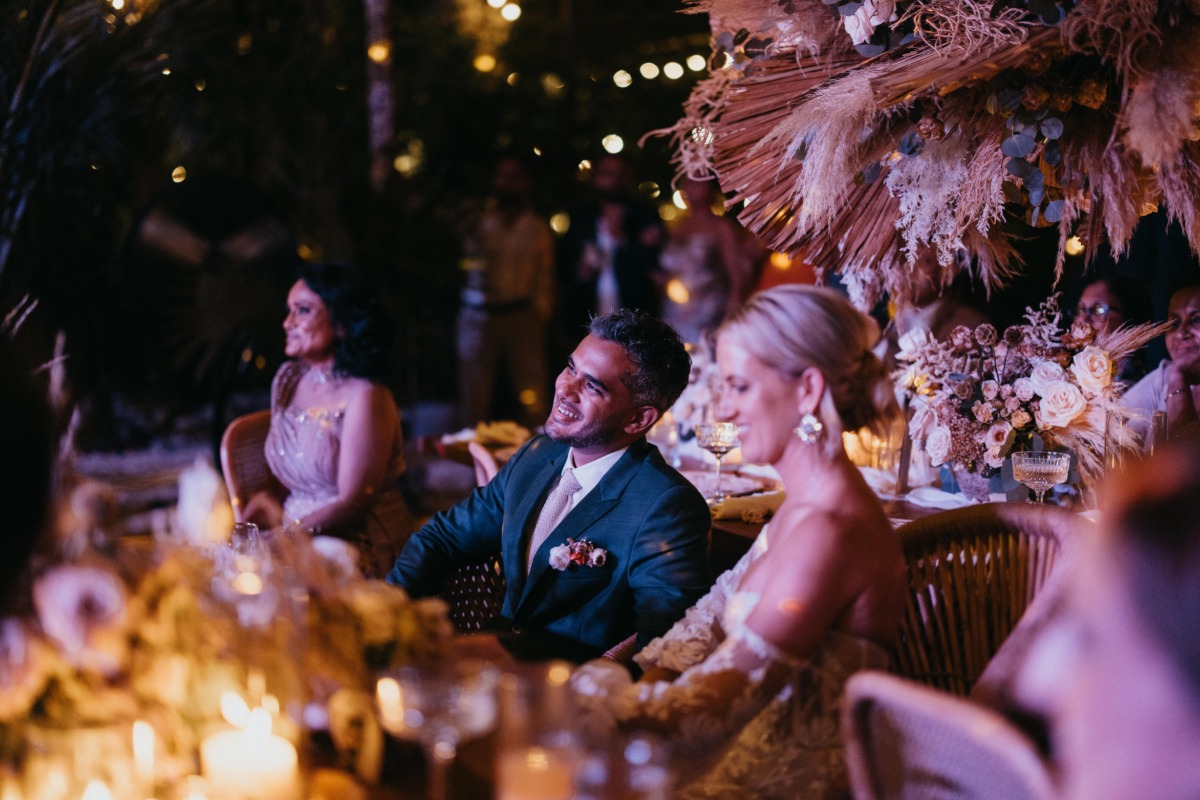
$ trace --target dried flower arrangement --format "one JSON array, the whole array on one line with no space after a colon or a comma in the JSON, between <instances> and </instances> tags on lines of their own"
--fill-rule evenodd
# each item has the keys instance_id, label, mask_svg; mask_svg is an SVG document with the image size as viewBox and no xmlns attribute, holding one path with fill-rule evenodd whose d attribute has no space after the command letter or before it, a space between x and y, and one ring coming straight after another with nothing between
<instances>
[{"instance_id":1,"label":"dried flower arrangement","mask_svg":"<svg viewBox=\"0 0 1200 800\"><path fill-rule=\"evenodd\" d=\"M1061 449L1074 453L1084 482L1092 483L1102 473L1106 411L1116 403L1123 386L1115 380L1117 364L1164 329L1160 324L1126 327L1099 336L1085 321L1077 321L1064 330L1055 295L1035 309L1027 309L1024 323L1008 327L1001 335L991 324L956 328L947 341L933 339L927 330L916 328L903 338L897 360L907 365L895 374L896 386L914 410L908 431L915 444L924 448L932 465L951 464L986 476L996 474L1013 451Z\"/></svg>"},{"instance_id":2,"label":"dried flower arrangement","mask_svg":"<svg viewBox=\"0 0 1200 800\"><path fill-rule=\"evenodd\" d=\"M1092 248L1106 239L1117 255L1127 246L1139 215L1161 203L1200 250L1200 137L1194 111L1200 96L1200 3L1195 0L1000 0L687 0L691 12L709 14L715 35L709 76L696 86L680 121L670 129L680 171L696 175L714 171L732 203L744 203L740 220L775 249L841 275L859 307L871 306L884 290L902 300L910 291L911 268L919 245L934 247L944 267L964 248L976 257L971 268L988 288L999 287L1021 267L1005 220L1022 215L1031 226L1058 228L1060 272L1068 238L1077 236Z\"/></svg>"}]
</instances>

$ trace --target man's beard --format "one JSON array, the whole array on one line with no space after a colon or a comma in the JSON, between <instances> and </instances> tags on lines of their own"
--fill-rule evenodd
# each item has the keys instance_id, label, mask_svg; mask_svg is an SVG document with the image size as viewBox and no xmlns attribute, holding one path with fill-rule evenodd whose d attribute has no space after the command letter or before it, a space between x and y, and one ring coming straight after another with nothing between
<instances>
[{"instance_id":1,"label":"man's beard","mask_svg":"<svg viewBox=\"0 0 1200 800\"><path fill-rule=\"evenodd\" d=\"M557 434L552 430L553 423L548 419L544 431L550 440L576 448L587 448L607 444L618 438L623 431L623 426L617 419L593 422L581 430L570 434Z\"/></svg>"}]
</instances>

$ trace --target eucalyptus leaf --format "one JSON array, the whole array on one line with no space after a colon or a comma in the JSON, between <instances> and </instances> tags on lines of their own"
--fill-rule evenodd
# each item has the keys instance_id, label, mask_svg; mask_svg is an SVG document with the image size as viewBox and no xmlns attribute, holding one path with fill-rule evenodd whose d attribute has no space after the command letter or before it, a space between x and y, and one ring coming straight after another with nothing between
<instances>
[{"instance_id":1,"label":"eucalyptus leaf","mask_svg":"<svg viewBox=\"0 0 1200 800\"><path fill-rule=\"evenodd\" d=\"M1029 176L1024 179L1024 186L1028 189L1043 189L1045 184L1045 178L1043 173L1039 170L1034 170Z\"/></svg>"},{"instance_id":2,"label":"eucalyptus leaf","mask_svg":"<svg viewBox=\"0 0 1200 800\"><path fill-rule=\"evenodd\" d=\"M1036 142L1034 138L1024 133L1019 133L1008 137L1001 143L1001 150L1003 154L1013 158L1026 158L1032 153L1036 146Z\"/></svg>"},{"instance_id":3,"label":"eucalyptus leaf","mask_svg":"<svg viewBox=\"0 0 1200 800\"><path fill-rule=\"evenodd\" d=\"M1056 117L1049 117L1041 121L1040 125L1040 129L1042 133L1047 139L1056 140L1060 138L1063 132L1064 126L1062 120Z\"/></svg>"},{"instance_id":4,"label":"eucalyptus leaf","mask_svg":"<svg viewBox=\"0 0 1200 800\"><path fill-rule=\"evenodd\" d=\"M838 11L842 17L846 17L854 15L862 6L861 2L854 1L841 4L838 7Z\"/></svg>"},{"instance_id":5,"label":"eucalyptus leaf","mask_svg":"<svg viewBox=\"0 0 1200 800\"><path fill-rule=\"evenodd\" d=\"M1030 226L1037 227L1039 221L1040 213L1040 207L1036 206L1031 209Z\"/></svg>"},{"instance_id":6,"label":"eucalyptus leaf","mask_svg":"<svg viewBox=\"0 0 1200 800\"><path fill-rule=\"evenodd\" d=\"M1021 106L1022 93L1014 89L1004 89L999 92L997 96L1002 108L1008 111L1014 111Z\"/></svg>"},{"instance_id":7,"label":"eucalyptus leaf","mask_svg":"<svg viewBox=\"0 0 1200 800\"><path fill-rule=\"evenodd\" d=\"M1062 153L1057 141L1049 141L1046 145L1043 151L1043 158L1048 165L1052 166L1058 166L1062 160Z\"/></svg>"},{"instance_id":8,"label":"eucalyptus leaf","mask_svg":"<svg viewBox=\"0 0 1200 800\"><path fill-rule=\"evenodd\" d=\"M1044 189L1038 187L1036 188L1030 188L1028 192L1029 200L1030 204L1039 207L1044 197Z\"/></svg>"},{"instance_id":9,"label":"eucalyptus leaf","mask_svg":"<svg viewBox=\"0 0 1200 800\"><path fill-rule=\"evenodd\" d=\"M1018 178L1024 179L1030 175L1035 170L1034 166L1022 158L1010 158L1006 165L1008 173Z\"/></svg>"},{"instance_id":10,"label":"eucalyptus leaf","mask_svg":"<svg viewBox=\"0 0 1200 800\"><path fill-rule=\"evenodd\" d=\"M1045 212L1045 219L1051 223L1058 223L1062 217L1064 202L1063 200L1053 200L1047 204Z\"/></svg>"}]
</instances>

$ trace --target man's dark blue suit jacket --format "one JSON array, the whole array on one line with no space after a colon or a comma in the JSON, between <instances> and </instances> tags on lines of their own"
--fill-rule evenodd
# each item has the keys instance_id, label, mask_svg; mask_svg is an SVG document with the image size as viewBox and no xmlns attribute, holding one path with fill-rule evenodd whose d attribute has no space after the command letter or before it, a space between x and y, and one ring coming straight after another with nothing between
<instances>
[{"instance_id":1,"label":"man's dark blue suit jacket","mask_svg":"<svg viewBox=\"0 0 1200 800\"><path fill-rule=\"evenodd\" d=\"M437 593L447 575L458 565L479 561L500 551L507 582L507 594L502 612L506 625L516 632L542 633L567 646L554 654L580 661L597 656L637 631L640 647L667 630L712 585L706 547L711 515L699 491L664 461L657 449L643 439L632 444L596 487L571 510L536 553L530 573L525 575L524 545L548 493L563 468L569 448L540 435L521 448L488 484L475 490L464 502L436 515L410 538L387 578L416 597ZM609 553L602 567L573 565L561 572L548 566L549 551L567 540L585 538Z\"/></svg>"}]
</instances>

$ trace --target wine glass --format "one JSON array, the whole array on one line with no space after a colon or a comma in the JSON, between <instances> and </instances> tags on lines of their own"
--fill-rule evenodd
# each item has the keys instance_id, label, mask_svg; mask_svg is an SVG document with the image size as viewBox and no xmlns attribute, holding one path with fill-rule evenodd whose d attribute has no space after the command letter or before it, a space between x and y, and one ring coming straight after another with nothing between
<instances>
[{"instance_id":1,"label":"wine glass","mask_svg":"<svg viewBox=\"0 0 1200 800\"><path fill-rule=\"evenodd\" d=\"M711 499L712 504L718 504L724 500L725 496L721 489L721 469L723 456L739 446L738 433L738 426L730 422L701 423L695 427L696 442L702 448L712 453L716 459L715 476L715 485Z\"/></svg>"},{"instance_id":2,"label":"wine glass","mask_svg":"<svg viewBox=\"0 0 1200 800\"><path fill-rule=\"evenodd\" d=\"M382 728L398 738L419 742L422 748L428 769L427 794L429 800L446 800L449 770L456 759L459 743L488 734L496 724L497 714L496 688L499 672L494 666L478 659L395 667L383 673L376 682L376 699Z\"/></svg>"},{"instance_id":3,"label":"wine glass","mask_svg":"<svg viewBox=\"0 0 1200 800\"><path fill-rule=\"evenodd\" d=\"M1068 479L1071 457L1069 453L1049 452L1019 452L1012 455L1013 478L1027 486L1036 493L1036 503L1041 504L1048 489L1057 484L1065 483Z\"/></svg>"}]
</instances>

